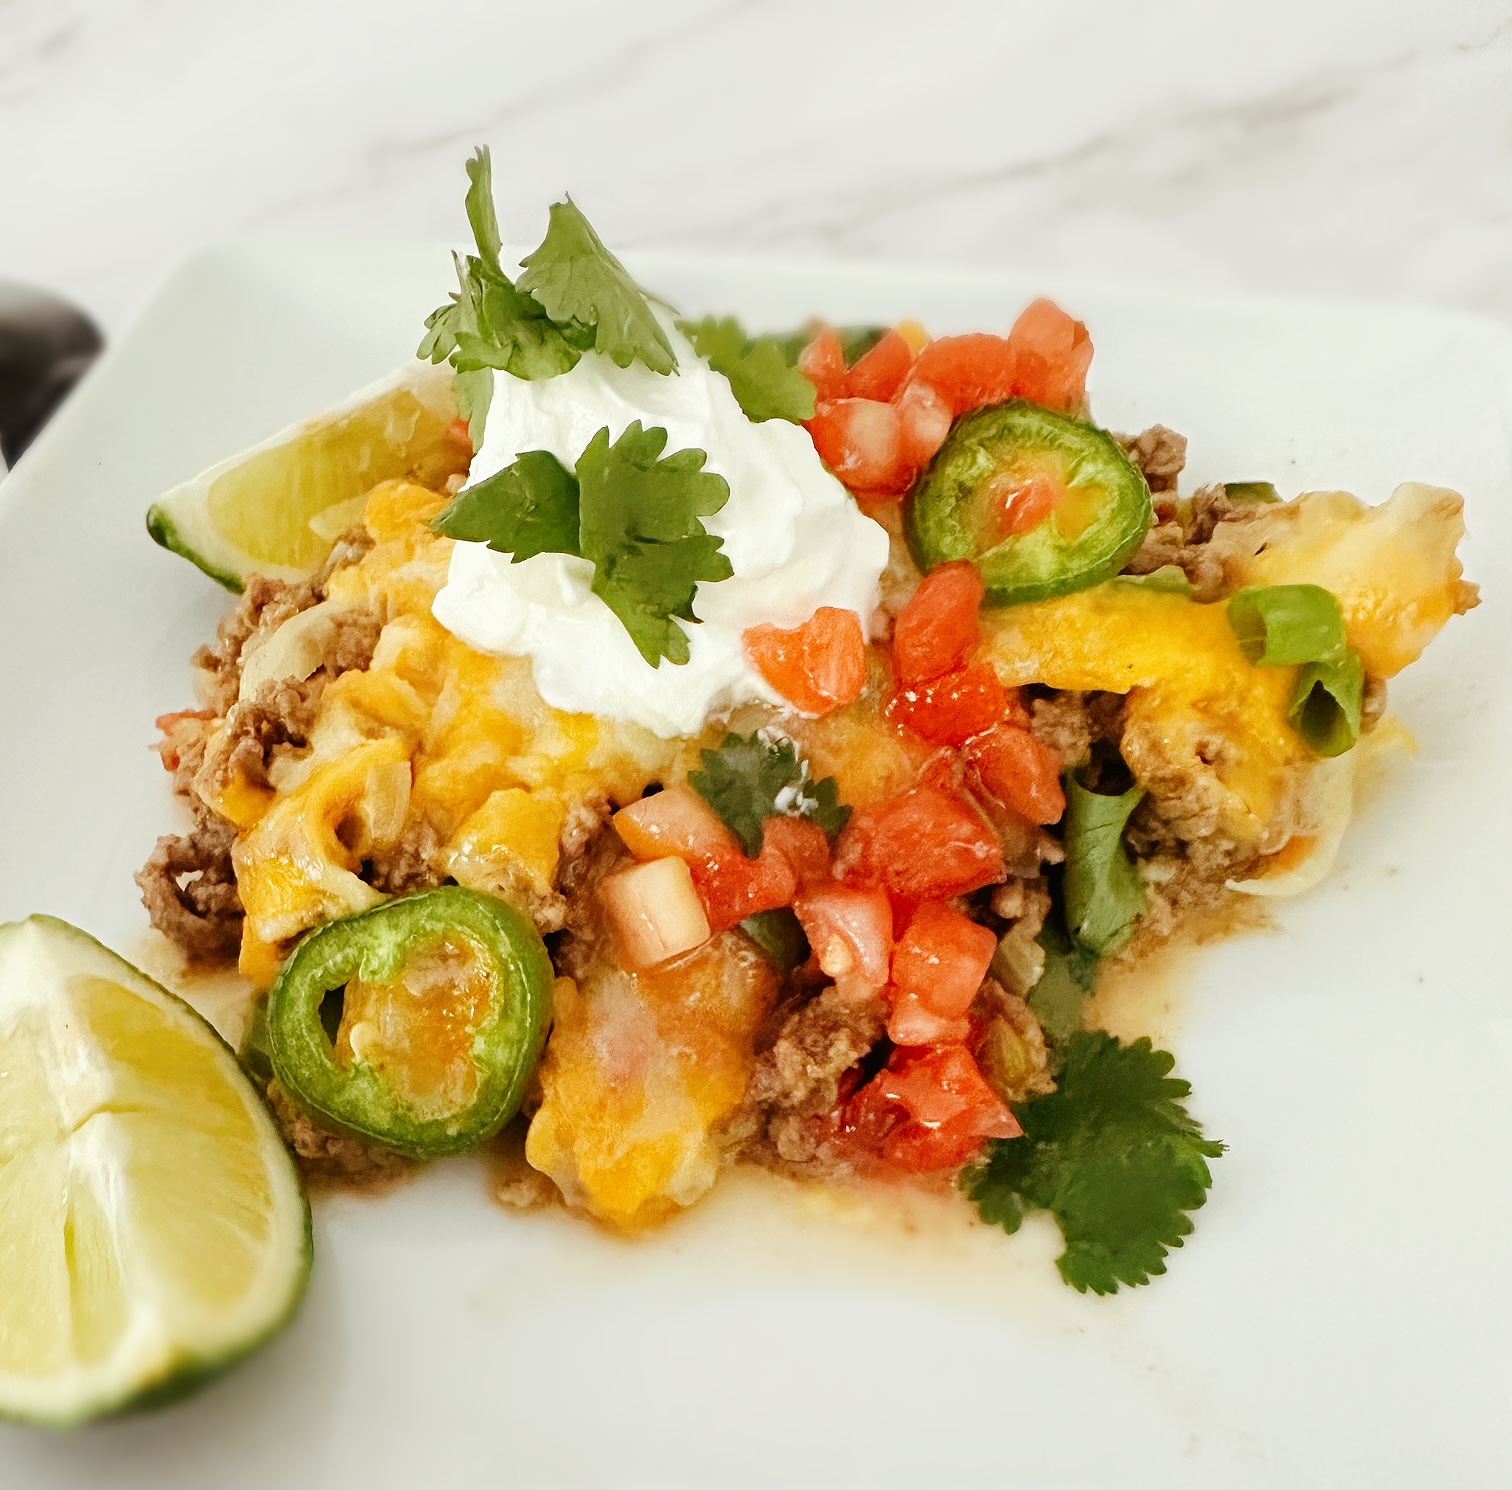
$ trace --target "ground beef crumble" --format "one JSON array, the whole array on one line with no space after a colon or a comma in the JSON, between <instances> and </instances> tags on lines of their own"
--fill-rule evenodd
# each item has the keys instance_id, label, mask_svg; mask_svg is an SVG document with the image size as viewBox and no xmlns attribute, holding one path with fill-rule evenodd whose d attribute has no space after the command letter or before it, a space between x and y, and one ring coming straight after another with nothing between
<instances>
[{"instance_id":1,"label":"ground beef crumble","mask_svg":"<svg viewBox=\"0 0 1512 1490\"><path fill-rule=\"evenodd\" d=\"M174 941L193 962L204 963L234 958L240 946L243 916L230 855L236 832L232 824L206 810L201 821L190 834L160 836L151 856L135 878L153 926Z\"/></svg>"},{"instance_id":2,"label":"ground beef crumble","mask_svg":"<svg viewBox=\"0 0 1512 1490\"><path fill-rule=\"evenodd\" d=\"M1112 436L1140 469L1152 494L1174 493L1186 461L1187 441L1185 437L1162 425L1155 425L1137 435L1116 434Z\"/></svg>"},{"instance_id":3,"label":"ground beef crumble","mask_svg":"<svg viewBox=\"0 0 1512 1490\"><path fill-rule=\"evenodd\" d=\"M1232 587L1223 544L1212 541L1221 530L1229 534L1265 510L1265 503L1235 501L1223 483L1200 488L1183 507L1171 496L1157 497L1155 504L1156 521L1126 569L1137 576L1171 566L1180 568L1193 588L1195 598L1207 604L1220 598Z\"/></svg>"},{"instance_id":4,"label":"ground beef crumble","mask_svg":"<svg viewBox=\"0 0 1512 1490\"><path fill-rule=\"evenodd\" d=\"M379 630L379 617L357 611L338 617L320 669L310 679L269 681L249 700L240 700L242 664L250 646L322 599L331 572L357 560L372 544L360 528L341 539L317 576L298 584L252 575L238 604L220 623L215 642L196 651L193 662L200 671L204 708L167 715L159 722L163 735L157 749L195 823L191 833L162 836L136 879L153 926L177 944L194 963L234 960L239 949L243 916L230 854L236 835L234 826L206 804L237 771L255 783L267 784L268 770L279 754L305 749L325 682L342 671L369 666Z\"/></svg>"},{"instance_id":5,"label":"ground beef crumble","mask_svg":"<svg viewBox=\"0 0 1512 1490\"><path fill-rule=\"evenodd\" d=\"M392 1183L410 1171L411 1163L399 1154L353 1135L340 1133L321 1126L294 1103L275 1078L266 1085L269 1105L306 1178L339 1182L345 1186L382 1186Z\"/></svg>"}]
</instances>

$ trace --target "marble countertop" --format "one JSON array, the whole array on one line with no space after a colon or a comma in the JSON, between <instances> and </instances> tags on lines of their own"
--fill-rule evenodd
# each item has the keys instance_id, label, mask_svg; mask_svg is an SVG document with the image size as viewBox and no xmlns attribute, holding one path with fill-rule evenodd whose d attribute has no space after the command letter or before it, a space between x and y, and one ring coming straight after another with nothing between
<instances>
[{"instance_id":1,"label":"marble countertop","mask_svg":"<svg viewBox=\"0 0 1512 1490\"><path fill-rule=\"evenodd\" d=\"M549 202L569 188L614 246L1086 271L1159 282L1427 301L1512 318L1512 4L1490 0L1274 0L1263 8L1210 0L1062 0L1056 6L1012 0L722 0L555 0L549 5L470 0L354 5L336 0L263 0L257 7L207 6L200 0L0 0L0 273L71 294L113 330L173 264L200 244L251 231L367 239L461 238L462 162L474 142L492 145L505 236L533 242Z\"/></svg>"}]
</instances>

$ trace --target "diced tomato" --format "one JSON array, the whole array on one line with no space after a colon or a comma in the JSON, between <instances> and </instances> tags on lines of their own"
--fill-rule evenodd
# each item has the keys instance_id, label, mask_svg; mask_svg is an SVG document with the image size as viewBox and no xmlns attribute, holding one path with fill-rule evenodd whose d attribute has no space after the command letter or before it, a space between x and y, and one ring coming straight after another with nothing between
<instances>
[{"instance_id":1,"label":"diced tomato","mask_svg":"<svg viewBox=\"0 0 1512 1490\"><path fill-rule=\"evenodd\" d=\"M768 684L803 713L819 716L856 700L865 687L867 669L866 640L855 611L823 605L801 626L789 630L766 624L750 628L742 634L747 657Z\"/></svg>"},{"instance_id":2,"label":"diced tomato","mask_svg":"<svg viewBox=\"0 0 1512 1490\"><path fill-rule=\"evenodd\" d=\"M915 1120L938 1125L971 1114L996 1127L1018 1129L1001 1100L980 1071L969 1050L958 1044L920 1052L898 1051L877 1079L885 1096L902 1103ZM1001 1132L989 1136L1013 1136L1012 1132Z\"/></svg>"},{"instance_id":3,"label":"diced tomato","mask_svg":"<svg viewBox=\"0 0 1512 1490\"><path fill-rule=\"evenodd\" d=\"M1034 475L1025 481L1013 478L988 482L985 493L988 515L987 520L998 541L1031 532L1043 524L1055 511L1066 494L1066 488L1048 476Z\"/></svg>"},{"instance_id":4,"label":"diced tomato","mask_svg":"<svg viewBox=\"0 0 1512 1490\"><path fill-rule=\"evenodd\" d=\"M882 1158L895 1169L913 1173L934 1173L959 1170L979 1153L986 1136L1017 1136L1013 1135L980 1135L969 1117L934 1127L910 1120L895 1128L883 1145Z\"/></svg>"},{"instance_id":5,"label":"diced tomato","mask_svg":"<svg viewBox=\"0 0 1512 1490\"><path fill-rule=\"evenodd\" d=\"M876 1143L874 1151L896 1168L912 1172L927 1172L960 1167L977 1151L986 1138L1012 1138L1023 1130L985 1079L965 1046L952 1044L925 1051L901 1050L895 1053L887 1068L848 1102L843 1125L855 1143Z\"/></svg>"},{"instance_id":6,"label":"diced tomato","mask_svg":"<svg viewBox=\"0 0 1512 1490\"><path fill-rule=\"evenodd\" d=\"M892 984L902 992L917 995L930 1010L943 1017L954 1018L965 1014L983 983L998 943L995 933L948 906L929 902L918 909L894 949L891 968Z\"/></svg>"},{"instance_id":7,"label":"diced tomato","mask_svg":"<svg viewBox=\"0 0 1512 1490\"><path fill-rule=\"evenodd\" d=\"M1014 387L1016 394L1054 409L1066 410L1079 406L1084 400L1086 378L1094 350L1085 325L1073 319L1048 299L1039 299L1026 308L1013 327L1009 339L1015 364Z\"/></svg>"},{"instance_id":8,"label":"diced tomato","mask_svg":"<svg viewBox=\"0 0 1512 1490\"><path fill-rule=\"evenodd\" d=\"M1015 395L1015 350L1006 339L985 332L937 339L918 354L910 373L910 382L925 382L947 400L954 415L958 417L984 405L1002 402Z\"/></svg>"},{"instance_id":9,"label":"diced tomato","mask_svg":"<svg viewBox=\"0 0 1512 1490\"><path fill-rule=\"evenodd\" d=\"M979 571L969 561L956 561L939 566L926 577L897 617L892 638L895 675L900 686L909 686L959 668L980 639L980 612L985 590Z\"/></svg>"},{"instance_id":10,"label":"diced tomato","mask_svg":"<svg viewBox=\"0 0 1512 1490\"><path fill-rule=\"evenodd\" d=\"M614 826L630 852L638 859L647 860L672 856L694 863L713 862L740 851L740 842L704 798L691 786L683 783L644 797L619 810L613 817Z\"/></svg>"},{"instance_id":11,"label":"diced tomato","mask_svg":"<svg viewBox=\"0 0 1512 1490\"><path fill-rule=\"evenodd\" d=\"M893 998L886 1027L889 1038L899 1047L919 1047L947 1043L963 1043L969 1039L972 1029L971 1021L964 1016L944 1017L930 1008L927 1001L915 993L897 993Z\"/></svg>"},{"instance_id":12,"label":"diced tomato","mask_svg":"<svg viewBox=\"0 0 1512 1490\"><path fill-rule=\"evenodd\" d=\"M954 671L921 683L899 689L886 705L886 716L900 727L930 743L956 746L1001 721L1008 706L1007 692L991 665L983 663Z\"/></svg>"},{"instance_id":13,"label":"diced tomato","mask_svg":"<svg viewBox=\"0 0 1512 1490\"><path fill-rule=\"evenodd\" d=\"M801 852L811 864L814 844L806 833L779 829L774 841L764 840L760 856L748 859L738 839L692 787L682 783L628 805L613 816L614 825L631 853L644 862L673 856L687 863L713 933L725 931L750 915L790 904L798 889L800 870L794 858ZM827 861L827 841L817 825L806 824L823 839ZM806 845L801 851L794 846L801 841Z\"/></svg>"},{"instance_id":14,"label":"diced tomato","mask_svg":"<svg viewBox=\"0 0 1512 1490\"><path fill-rule=\"evenodd\" d=\"M898 898L906 900L947 899L1004 880L1006 871L1001 844L979 812L955 794L931 784L921 784L884 803L855 813L837 845L837 864L858 883L879 885Z\"/></svg>"},{"instance_id":15,"label":"diced tomato","mask_svg":"<svg viewBox=\"0 0 1512 1490\"><path fill-rule=\"evenodd\" d=\"M822 970L838 984L875 989L883 987L888 980L892 948L892 910L884 892L832 882L805 889L792 904Z\"/></svg>"},{"instance_id":16,"label":"diced tomato","mask_svg":"<svg viewBox=\"0 0 1512 1490\"><path fill-rule=\"evenodd\" d=\"M734 852L690 865L694 883L705 908L711 930L715 934L730 929L749 916L790 905L798 891L799 882L796 868L786 853L772 843L764 842L762 851L756 859L747 858L737 844Z\"/></svg>"},{"instance_id":17,"label":"diced tomato","mask_svg":"<svg viewBox=\"0 0 1512 1490\"><path fill-rule=\"evenodd\" d=\"M847 398L831 402L821 402L806 426L822 459L850 491L891 496L907 489L914 471L903 457L900 422L897 409L890 403L867 399Z\"/></svg>"},{"instance_id":18,"label":"diced tomato","mask_svg":"<svg viewBox=\"0 0 1512 1490\"><path fill-rule=\"evenodd\" d=\"M965 753L988 793L1035 825L1052 825L1060 820L1066 807L1062 780L1063 762L1056 751L1036 738L1028 729L1006 723L995 726L965 743Z\"/></svg>"},{"instance_id":19,"label":"diced tomato","mask_svg":"<svg viewBox=\"0 0 1512 1490\"><path fill-rule=\"evenodd\" d=\"M914 352L907 341L897 330L888 330L879 341L851 367L846 377L845 392L848 397L884 401L890 401L902 385L913 362Z\"/></svg>"},{"instance_id":20,"label":"diced tomato","mask_svg":"<svg viewBox=\"0 0 1512 1490\"><path fill-rule=\"evenodd\" d=\"M845 397L847 371L842 344L836 331L830 327L824 327L798 356L797 368L814 384L818 401L828 401Z\"/></svg>"},{"instance_id":21,"label":"diced tomato","mask_svg":"<svg viewBox=\"0 0 1512 1490\"><path fill-rule=\"evenodd\" d=\"M850 1095L843 1103L838 1114L838 1128L848 1146L861 1155L879 1157L888 1138L899 1126L910 1121L906 1109L883 1091L876 1077Z\"/></svg>"},{"instance_id":22,"label":"diced tomato","mask_svg":"<svg viewBox=\"0 0 1512 1490\"><path fill-rule=\"evenodd\" d=\"M784 855L792 866L799 885L805 887L828 880L831 855L828 837L818 824L808 819L780 816L767 819L764 825L763 854L770 850Z\"/></svg>"},{"instance_id":23,"label":"diced tomato","mask_svg":"<svg viewBox=\"0 0 1512 1490\"><path fill-rule=\"evenodd\" d=\"M894 401L898 412L901 453L906 464L916 471L928 464L948 436L953 418L950 402L928 383L909 380Z\"/></svg>"},{"instance_id":24,"label":"diced tomato","mask_svg":"<svg viewBox=\"0 0 1512 1490\"><path fill-rule=\"evenodd\" d=\"M448 442L471 451L473 446L470 428L467 420L459 417L451 422L445 433L445 438Z\"/></svg>"}]
</instances>

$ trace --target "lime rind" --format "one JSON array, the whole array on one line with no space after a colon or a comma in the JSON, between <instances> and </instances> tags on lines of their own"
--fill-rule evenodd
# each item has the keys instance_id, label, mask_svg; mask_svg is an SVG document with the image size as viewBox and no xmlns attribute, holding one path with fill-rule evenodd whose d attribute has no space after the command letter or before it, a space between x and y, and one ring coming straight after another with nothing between
<instances>
[{"instance_id":1,"label":"lime rind","mask_svg":"<svg viewBox=\"0 0 1512 1490\"><path fill-rule=\"evenodd\" d=\"M210 494L219 479L259 456L293 444L397 394L408 393L443 426L458 417L451 366L415 361L360 389L338 405L313 418L299 422L223 460L169 490L153 503L147 514L148 533L159 545L189 560L218 583L238 593L252 572L292 582L307 578L319 564L284 564L252 554L226 537L214 520ZM351 497L343 491L330 504L333 508Z\"/></svg>"},{"instance_id":2,"label":"lime rind","mask_svg":"<svg viewBox=\"0 0 1512 1490\"><path fill-rule=\"evenodd\" d=\"M108 1219L121 1318L108 1349L88 1360L60 1358L56 1349L46 1369L25 1369L16 1359L15 1311L4 1294L22 1277L41 1278L67 1258L69 1296L59 1299L76 1349L81 1332L78 1301L91 1302L78 1257L71 1197L68 1201L69 1228L61 1242L42 1225L30 1231L16 1227L13 1196L8 1239L32 1240L31 1256L11 1251L0 1289L0 1418L53 1429L176 1400L244 1359L288 1325L303 1299L313 1255L310 1209L297 1170L261 1096L245 1077L228 1045L186 1004L70 923L41 915L0 927L0 1045L8 1041L11 1068L29 1030L42 1033L27 1080L46 1081L56 1113L0 1108L0 1182L12 1164L52 1165ZM149 1133L165 1113L204 1144L241 1142L239 1158L253 1157L265 1202L256 1218L261 1233L248 1241L256 1262L225 1306L169 1270L154 1251L144 1195L132 1193L131 1128L133 1120ZM124 995L132 1024L122 1043L157 1038L196 1054L198 1069L183 1074L187 1090L158 1092L161 1113L132 1100L133 1081L141 1093L141 1073L117 1068L118 1051L86 1034L88 990L102 984ZM175 1214L203 1213L208 1191L190 1172L168 1202ZM207 1096L228 1122L195 1126L193 1111ZM37 1136L49 1118L63 1117L59 1132ZM221 1217L234 1242L243 1218Z\"/></svg>"}]
</instances>

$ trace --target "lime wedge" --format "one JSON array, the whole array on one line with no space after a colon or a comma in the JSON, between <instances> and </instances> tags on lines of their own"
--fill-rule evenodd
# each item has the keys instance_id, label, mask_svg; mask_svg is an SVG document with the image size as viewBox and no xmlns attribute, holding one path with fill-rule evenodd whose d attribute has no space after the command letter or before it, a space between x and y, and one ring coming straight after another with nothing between
<instances>
[{"instance_id":1,"label":"lime wedge","mask_svg":"<svg viewBox=\"0 0 1512 1490\"><path fill-rule=\"evenodd\" d=\"M0 926L0 1416L61 1427L135 1404L174 1396L246 1355L288 1321L300 1300L311 1261L309 1211L295 1166L262 1101L216 1033L186 1005L84 933L50 916Z\"/></svg>"},{"instance_id":2,"label":"lime wedge","mask_svg":"<svg viewBox=\"0 0 1512 1490\"><path fill-rule=\"evenodd\" d=\"M336 409L280 433L252 449L225 460L167 492L148 512L147 529L159 544L187 558L219 582L238 592L251 572L294 581L318 570L341 530L321 517L344 504L356 511L362 497L380 482L403 477L437 489L453 473L466 471L472 454L470 443L449 433L458 415L450 366L416 362L357 392Z\"/></svg>"}]
</instances>

